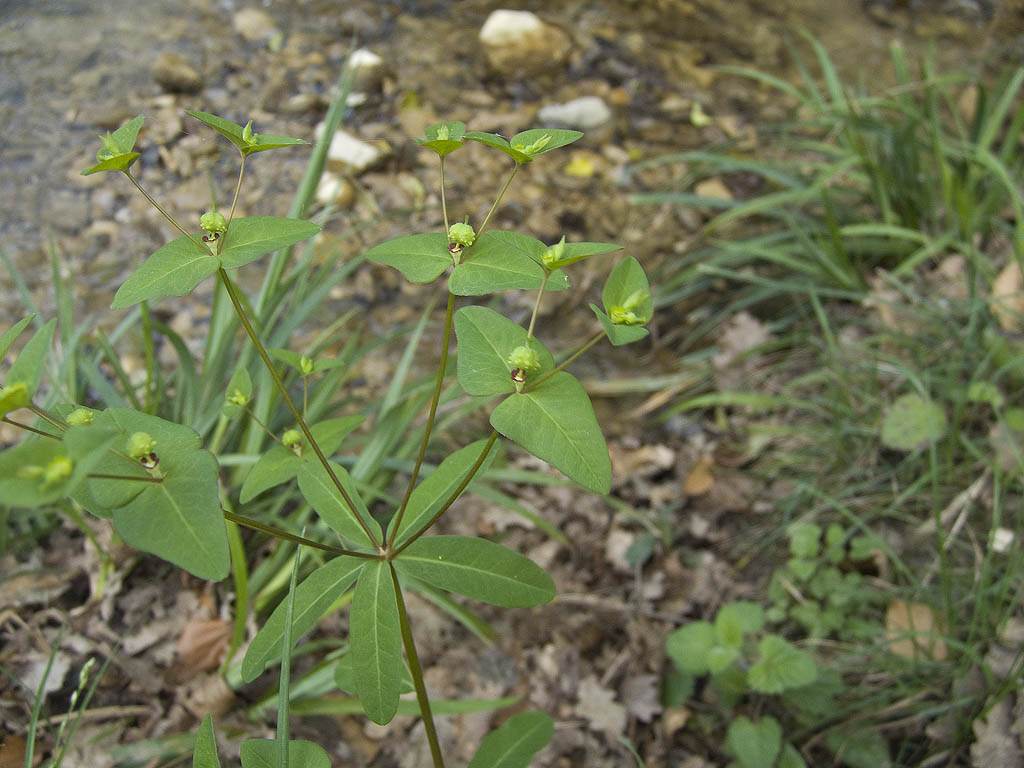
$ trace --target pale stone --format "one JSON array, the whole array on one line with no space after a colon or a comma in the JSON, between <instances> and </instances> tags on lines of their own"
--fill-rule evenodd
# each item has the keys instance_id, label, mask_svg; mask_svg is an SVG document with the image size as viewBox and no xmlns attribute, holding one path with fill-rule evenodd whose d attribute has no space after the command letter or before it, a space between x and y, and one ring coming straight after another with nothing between
<instances>
[{"instance_id":1,"label":"pale stone","mask_svg":"<svg viewBox=\"0 0 1024 768\"><path fill-rule=\"evenodd\" d=\"M329 168L340 171L347 169L353 170L358 173L369 169L378 163L387 155L386 151L374 145L359 139L353 135L342 130L338 130L332 138L327 155L327 164ZM317 139L322 134L323 123L316 128Z\"/></svg>"},{"instance_id":2,"label":"pale stone","mask_svg":"<svg viewBox=\"0 0 1024 768\"><path fill-rule=\"evenodd\" d=\"M233 26L236 32L250 42L256 42L268 40L278 32L274 19L268 12L255 8L244 8L235 13L233 19Z\"/></svg>"},{"instance_id":3,"label":"pale stone","mask_svg":"<svg viewBox=\"0 0 1024 768\"><path fill-rule=\"evenodd\" d=\"M154 78L161 87L170 92L183 93L195 93L202 89L203 81L201 76L187 61L177 54L165 52L159 55L153 65L152 72Z\"/></svg>"},{"instance_id":4,"label":"pale stone","mask_svg":"<svg viewBox=\"0 0 1024 768\"><path fill-rule=\"evenodd\" d=\"M514 78L538 75L561 64L567 57L571 43L567 34L559 28L544 22L532 12L500 9L491 13L480 30L479 37L488 65L499 74Z\"/></svg>"},{"instance_id":5,"label":"pale stone","mask_svg":"<svg viewBox=\"0 0 1024 768\"><path fill-rule=\"evenodd\" d=\"M608 122L612 117L612 112L604 100L596 96L586 96L561 104L556 104L543 107L538 113L538 117L542 123L562 126L586 132L594 129Z\"/></svg>"}]
</instances>

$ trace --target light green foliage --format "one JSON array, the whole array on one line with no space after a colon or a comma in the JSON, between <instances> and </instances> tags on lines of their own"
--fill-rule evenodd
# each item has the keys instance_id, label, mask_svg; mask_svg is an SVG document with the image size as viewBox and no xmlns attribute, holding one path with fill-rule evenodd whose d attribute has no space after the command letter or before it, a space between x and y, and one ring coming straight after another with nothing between
<instances>
[{"instance_id":1,"label":"light green foliage","mask_svg":"<svg viewBox=\"0 0 1024 768\"><path fill-rule=\"evenodd\" d=\"M82 176L104 171L127 171L141 154L133 151L135 142L144 120L143 116L139 115L124 125L120 127L112 134L108 132L105 136L100 137L102 147L97 153L97 164L81 172Z\"/></svg>"},{"instance_id":2,"label":"light green foliage","mask_svg":"<svg viewBox=\"0 0 1024 768\"><path fill-rule=\"evenodd\" d=\"M362 568L352 605L350 623L350 650L353 660L355 690L366 713L375 722L381 724L389 722L395 715L401 690L402 642L399 630L399 616L394 582L390 564L383 561L372 561Z\"/></svg>"},{"instance_id":3,"label":"light green foliage","mask_svg":"<svg viewBox=\"0 0 1024 768\"><path fill-rule=\"evenodd\" d=\"M554 584L549 575L525 556L485 539L456 536L429 536L418 539L401 552L392 563L400 573L411 575L439 588L457 593L476 600L506 607L527 607L545 604L555 596Z\"/></svg>"},{"instance_id":4,"label":"light green foliage","mask_svg":"<svg viewBox=\"0 0 1024 768\"><path fill-rule=\"evenodd\" d=\"M0 453L0 496L6 504L45 507L69 497L90 512L108 519L125 542L209 580L222 580L233 566L238 613L230 654L244 643L251 580L261 586L254 602L258 609L283 586L281 560L292 553L281 548L251 574L237 525L337 554L297 583L303 549L294 554L288 596L263 623L228 680L251 682L280 660L278 739L245 741L240 748L242 768L269 768L287 762L300 768L330 768L323 748L288 738L292 647L331 609L351 601L347 650L304 676L303 692L331 682L354 694L372 721L387 724L399 711L423 715L435 768L442 763L403 592L414 588L486 640L491 627L448 593L504 607L539 606L555 597L554 581L532 560L491 540L459 536L424 535L444 512L482 476L500 452L502 434L592 491L608 493L612 480L608 451L587 393L565 367L606 335L616 345L643 337L652 307L646 276L633 258L616 267L605 287L602 325L559 365L535 333L541 299L570 285L565 269L585 258L619 249L611 243L544 243L526 235L487 229L496 208L520 166L581 138L577 131L537 128L511 137L468 131L462 122L436 123L417 142L444 159L471 139L510 155L515 166L477 231L466 222L448 226L447 200L443 206L446 230L402 237L369 249L366 258L397 269L409 281L428 284L450 270L442 359L428 409L402 389L428 316L418 326L380 410L352 408L347 418L327 418L331 406L343 400L344 365L361 349L348 342L337 359L314 357L345 322L340 319L304 352L283 348L335 281L329 266L313 274L311 257L287 274L288 249L316 235L321 227L303 219L260 216L233 218L249 155L306 142L255 132L251 119L243 125L202 111L187 113L226 138L241 154L235 196L221 214L215 205L186 229L158 205L130 173L142 116L102 138L96 165L82 173L120 170L181 234L146 258L117 290L112 308L139 307L147 367L144 386L134 384L107 338L99 341L114 377L89 358L83 369L90 386L112 407L76 407L74 391L51 414L35 405L57 324L51 320L24 346L0 391L0 412L31 406L43 433ZM434 463L427 450L449 441L432 440L454 330L458 343L458 385L472 397L505 396L489 413L494 431ZM525 768L552 736L553 722L541 712L517 713L481 743L470 768ZM214 273L218 279L201 373L186 342L151 313L148 300L186 295ZM482 305L454 308L456 296L484 296L507 290L538 291L527 328ZM732 663L746 635L761 627L754 607L740 603L722 611L715 630ZM228 272L273 252L263 290L251 303ZM411 448L417 417L426 411L421 447L400 502L387 487ZM193 747L193 768L220 768L212 720L204 719ZM304 211L322 167L328 135L315 149L296 211ZM292 523L313 510L334 533L329 544L314 540ZM331 460L351 431L368 420L376 431L349 444L366 449L349 465L350 454ZM160 370L154 337L167 338L181 363L171 376ZM509 704L511 700L439 702L447 713ZM26 318L0 336L1 357L32 318ZM267 491L295 479L302 502L290 488L275 498L260 498ZM344 103L343 89L327 120L333 132ZM417 693L416 711L398 697L412 688ZM561 537L551 524L537 518L538 528ZM392 524L383 529L367 503ZM248 339L236 349L237 327ZM301 404L292 395L293 384L301 388ZM255 458L239 489L234 484ZM61 342L69 344L62 317ZM69 390L80 386L72 371Z\"/></svg>"},{"instance_id":5,"label":"light green foliage","mask_svg":"<svg viewBox=\"0 0 1024 768\"><path fill-rule=\"evenodd\" d=\"M207 714L197 731L193 749L193 759L192 768L221 768L217 750L215 734L211 715Z\"/></svg>"},{"instance_id":6,"label":"light green foliage","mask_svg":"<svg viewBox=\"0 0 1024 768\"><path fill-rule=\"evenodd\" d=\"M8 350L13 343L32 319L35 315L30 315L17 322L0 336L0 362L4 359Z\"/></svg>"},{"instance_id":7,"label":"light green foliage","mask_svg":"<svg viewBox=\"0 0 1024 768\"><path fill-rule=\"evenodd\" d=\"M370 561L348 557L338 557L329 561L312 572L294 591L293 622L291 630L292 642L296 642L320 620L326 612L356 580L362 568ZM282 652L281 645L284 634L286 605L283 601L265 622L248 647L241 668L242 679L247 682L253 681L271 664L279 660Z\"/></svg>"},{"instance_id":8,"label":"light green foliage","mask_svg":"<svg viewBox=\"0 0 1024 768\"><path fill-rule=\"evenodd\" d=\"M509 396L493 410L490 421L495 430L518 444L534 455L546 461L572 479L596 493L609 493L611 481L611 465L608 450L588 397L582 386L572 375L562 371L539 383L536 388Z\"/></svg>"},{"instance_id":9,"label":"light green foliage","mask_svg":"<svg viewBox=\"0 0 1024 768\"><path fill-rule=\"evenodd\" d=\"M732 721L727 732L727 745L736 756L741 768L773 768L782 746L782 733L781 726L774 718L767 716L755 722L744 716L739 716Z\"/></svg>"},{"instance_id":10,"label":"light green foliage","mask_svg":"<svg viewBox=\"0 0 1024 768\"><path fill-rule=\"evenodd\" d=\"M883 421L880 434L883 444L896 450L911 451L928 445L942 438L946 430L947 421L945 411L936 403L917 394L911 393L902 396L895 401L887 412Z\"/></svg>"},{"instance_id":11,"label":"light green foliage","mask_svg":"<svg viewBox=\"0 0 1024 768\"><path fill-rule=\"evenodd\" d=\"M782 637L770 634L762 637L759 645L760 657L750 669L748 675L751 688L756 691L769 694L778 694L788 689L801 687L812 683L817 675L816 665L812 657L796 648Z\"/></svg>"},{"instance_id":12,"label":"light green foliage","mask_svg":"<svg viewBox=\"0 0 1024 768\"><path fill-rule=\"evenodd\" d=\"M240 754L242 768L278 768L278 741L269 739L251 739L241 743ZM316 743L303 740L288 740L288 766L296 768L331 768L330 757L324 749Z\"/></svg>"},{"instance_id":13,"label":"light green foliage","mask_svg":"<svg viewBox=\"0 0 1024 768\"><path fill-rule=\"evenodd\" d=\"M553 722L549 716L540 712L521 712L512 716L500 727L484 738L469 764L467 768L527 768L535 754L549 742L553 733Z\"/></svg>"}]
</instances>

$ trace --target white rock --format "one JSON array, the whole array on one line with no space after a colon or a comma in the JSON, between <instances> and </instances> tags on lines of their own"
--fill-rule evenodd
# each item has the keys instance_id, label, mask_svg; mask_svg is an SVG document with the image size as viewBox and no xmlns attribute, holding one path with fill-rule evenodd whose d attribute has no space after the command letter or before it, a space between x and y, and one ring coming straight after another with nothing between
<instances>
[{"instance_id":1,"label":"white rock","mask_svg":"<svg viewBox=\"0 0 1024 768\"><path fill-rule=\"evenodd\" d=\"M494 11L489 15L479 33L479 39L482 44L492 46L512 45L540 32L545 25L536 15L529 11L518 11L503 9L499 9Z\"/></svg>"},{"instance_id":2,"label":"white rock","mask_svg":"<svg viewBox=\"0 0 1024 768\"><path fill-rule=\"evenodd\" d=\"M333 137L327 153L326 165L339 169L348 168L358 172L362 172L376 165L386 155L385 151L369 143L362 141L355 136L342 130L338 130ZM322 133L324 124L317 125L316 134L318 139Z\"/></svg>"},{"instance_id":3,"label":"white rock","mask_svg":"<svg viewBox=\"0 0 1024 768\"><path fill-rule=\"evenodd\" d=\"M234 13L233 24L235 31L247 40L253 42L268 40L278 32L274 19L267 12L257 8L244 8Z\"/></svg>"},{"instance_id":4,"label":"white rock","mask_svg":"<svg viewBox=\"0 0 1024 768\"><path fill-rule=\"evenodd\" d=\"M608 122L612 117L612 112L605 102L601 98L594 96L585 96L565 103L546 106L539 111L538 116L541 122L560 125L570 128L585 131L592 130Z\"/></svg>"},{"instance_id":5,"label":"white rock","mask_svg":"<svg viewBox=\"0 0 1024 768\"><path fill-rule=\"evenodd\" d=\"M561 28L546 23L529 11L517 11L500 9L491 13L480 30L478 37L488 65L495 72L508 78L530 77L544 74L562 64L565 60L571 47L571 39Z\"/></svg>"},{"instance_id":6,"label":"white rock","mask_svg":"<svg viewBox=\"0 0 1024 768\"><path fill-rule=\"evenodd\" d=\"M348 61L350 67L356 68L356 80L354 84L354 92L372 91L379 88L384 75L384 61L380 56L365 48L361 48L352 52ZM348 103L351 105L351 94Z\"/></svg>"}]
</instances>

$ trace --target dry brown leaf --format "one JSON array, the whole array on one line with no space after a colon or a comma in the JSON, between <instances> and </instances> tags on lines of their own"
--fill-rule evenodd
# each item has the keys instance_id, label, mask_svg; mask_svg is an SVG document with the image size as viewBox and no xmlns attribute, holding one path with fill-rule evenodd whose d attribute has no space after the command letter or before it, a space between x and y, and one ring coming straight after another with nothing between
<instances>
[{"instance_id":1,"label":"dry brown leaf","mask_svg":"<svg viewBox=\"0 0 1024 768\"><path fill-rule=\"evenodd\" d=\"M718 177L712 177L699 182L694 186L694 191L697 196L707 198L725 200L732 200L733 196L731 192Z\"/></svg>"},{"instance_id":2,"label":"dry brown leaf","mask_svg":"<svg viewBox=\"0 0 1024 768\"><path fill-rule=\"evenodd\" d=\"M1024 275L1018 262L1012 259L993 281L991 292L991 309L1001 327L1008 331L1016 331L1021 329L1024 315Z\"/></svg>"},{"instance_id":3,"label":"dry brown leaf","mask_svg":"<svg viewBox=\"0 0 1024 768\"><path fill-rule=\"evenodd\" d=\"M178 641L177 650L182 663L182 682L214 668L218 665L221 655L228 644L232 633L231 624L221 619L191 619L185 625Z\"/></svg>"},{"instance_id":4,"label":"dry brown leaf","mask_svg":"<svg viewBox=\"0 0 1024 768\"><path fill-rule=\"evenodd\" d=\"M576 707L576 712L587 720L592 730L604 731L611 739L616 739L623 734L627 719L626 708L616 702L614 692L606 688L602 687L595 676L589 675L580 681L578 692L578 703Z\"/></svg>"},{"instance_id":5,"label":"dry brown leaf","mask_svg":"<svg viewBox=\"0 0 1024 768\"><path fill-rule=\"evenodd\" d=\"M991 709L985 719L976 719L972 725L976 741L971 745L970 752L972 765L976 768L1021 768L1024 764L1024 753L1018 740L1012 732L1011 723L1011 697L1007 696Z\"/></svg>"},{"instance_id":6,"label":"dry brown leaf","mask_svg":"<svg viewBox=\"0 0 1024 768\"><path fill-rule=\"evenodd\" d=\"M658 696L660 679L657 675L637 675L626 679L622 686L622 697L630 714L642 723L650 723L656 715L663 710Z\"/></svg>"},{"instance_id":7,"label":"dry brown leaf","mask_svg":"<svg viewBox=\"0 0 1024 768\"><path fill-rule=\"evenodd\" d=\"M26 742L24 738L17 734L7 734L0 746L0 768L20 768L24 765L25 759Z\"/></svg>"},{"instance_id":8,"label":"dry brown leaf","mask_svg":"<svg viewBox=\"0 0 1024 768\"><path fill-rule=\"evenodd\" d=\"M714 486L714 478L710 470L714 465L714 461L710 456L705 456L698 460L695 465L686 476L683 487L684 492L688 495L701 495L707 493Z\"/></svg>"},{"instance_id":9,"label":"dry brown leaf","mask_svg":"<svg viewBox=\"0 0 1024 768\"><path fill-rule=\"evenodd\" d=\"M940 636L943 632L939 619L929 606L919 603L911 603L901 600L896 600L889 605L886 616L886 630L891 641L888 649L896 655L909 659L916 659L919 654L934 660L944 660L947 656L947 648Z\"/></svg>"}]
</instances>

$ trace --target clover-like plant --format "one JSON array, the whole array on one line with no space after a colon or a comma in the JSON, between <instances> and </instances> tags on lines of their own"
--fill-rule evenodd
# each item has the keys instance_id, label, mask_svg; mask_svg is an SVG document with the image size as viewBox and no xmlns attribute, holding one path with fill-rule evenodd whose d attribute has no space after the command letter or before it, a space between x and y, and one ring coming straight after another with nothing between
<instances>
[{"instance_id":1,"label":"clover-like plant","mask_svg":"<svg viewBox=\"0 0 1024 768\"><path fill-rule=\"evenodd\" d=\"M330 545L277 529L221 506L218 459L191 426L125 407L91 408L73 402L47 411L35 403L55 324L45 324L23 348L0 391L0 416L31 433L22 443L0 454L0 498L17 505L42 506L65 496L93 514L110 519L123 540L209 580L223 579L240 553L229 545L225 520L337 555L296 582L252 640L241 663L241 679L252 682L272 665L281 664L278 740L243 742L240 759L245 768L267 765L329 766L327 755L319 745L288 739L288 671L292 644L350 592L348 652L335 662L334 680L343 691L354 693L369 719L387 724L399 710L401 693L414 690L435 768L445 765L404 598L408 590L456 594L505 607L540 606L553 598L552 578L524 555L484 538L433 534L433 526L495 459L502 435L593 492L608 493L612 479L608 450L584 387L566 368L605 336L616 346L643 338L652 313L650 287L636 259L621 260L605 284L594 332L558 360L539 338L537 321L543 297L569 287L567 270L582 259L619 250L613 243L543 242L523 234L489 228L495 211L521 166L582 136L574 131L535 128L507 140L451 121L430 126L419 143L440 158L443 231L398 238L371 248L367 258L395 268L412 283L431 283L446 274L440 289L447 298L439 365L416 458L400 500L380 524L344 465L331 458L361 421L358 415L307 422L306 389L308 378L345 362L264 346L232 272L262 256L310 238L321 230L317 224L295 218L233 216L250 154L304 143L299 139L255 133L251 122L241 125L205 112L188 113L229 140L240 154L238 178L229 212L208 211L193 228L174 220L131 174L141 116L104 138L96 165L82 172L117 171L124 175L182 235L146 258L114 295L115 310L187 293L214 274L294 423L279 435L263 425L250 406L258 394L244 365L239 365L224 392L223 419L243 419L266 429L274 444L258 459L229 503L244 507L260 494L295 481L303 498L338 538ZM480 225L449 221L443 164L470 140L509 154L514 166ZM458 340L457 380L466 395L497 402L489 413L491 432L449 454L428 475L425 462L450 361L453 330ZM526 766L552 735L552 719L539 711L516 714L483 740L469 768ZM490 308L465 299L510 290L537 292L526 328ZM219 766L212 722L208 717L196 735L195 766ZM279 365L293 369L303 381L302 404L295 403ZM29 322L26 318L0 337L2 354ZM8 413L27 408L37 419L35 426L13 420Z\"/></svg>"}]
</instances>

